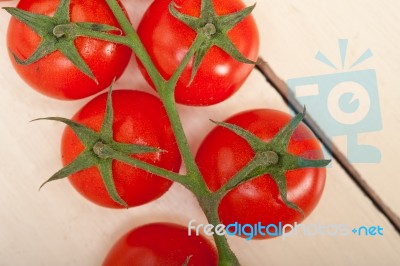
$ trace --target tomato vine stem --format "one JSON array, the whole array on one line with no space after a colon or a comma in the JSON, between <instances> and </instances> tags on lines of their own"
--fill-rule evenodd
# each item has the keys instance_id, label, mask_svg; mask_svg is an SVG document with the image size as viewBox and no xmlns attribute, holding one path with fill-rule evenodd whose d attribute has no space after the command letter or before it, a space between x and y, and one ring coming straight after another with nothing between
<instances>
[{"instance_id":1,"label":"tomato vine stem","mask_svg":"<svg viewBox=\"0 0 400 266\"><path fill-rule=\"evenodd\" d=\"M140 39L128 19L123 12L116 0L106 0L126 35L127 40L124 38L114 38L119 36L109 36L132 48L136 55L142 63L149 75L158 92L166 110L172 126L178 146L182 156L187 172L186 176L188 181L182 183L195 194L207 218L210 223L216 225L220 223L218 212L219 201L209 202L204 205L201 199L208 198L215 198L206 185L198 167L190 150L186 135L184 131L180 117L176 107L176 103L174 95L176 83L183 72L185 68L204 42L207 36L202 34L198 34L189 50L174 73L168 81L163 78L156 68ZM214 240L218 250L219 258L219 265L240 265L235 255L231 249L225 237L214 234ZM101 34L96 33L99 38Z\"/></svg>"},{"instance_id":2,"label":"tomato vine stem","mask_svg":"<svg viewBox=\"0 0 400 266\"><path fill-rule=\"evenodd\" d=\"M158 71L146 50L141 41L137 33L129 20L122 9L117 0L106 0L106 1L120 25L122 29L126 36L130 41L126 43L135 53L142 63L152 80L156 87L162 86L160 85L166 81L164 79Z\"/></svg>"},{"instance_id":3,"label":"tomato vine stem","mask_svg":"<svg viewBox=\"0 0 400 266\"><path fill-rule=\"evenodd\" d=\"M240 264L236 256L230 247L226 237L219 235L215 233L213 235L214 241L217 247L218 251L218 266L239 266ZM212 199L205 201L208 203L204 206L202 203L202 208L208 219L209 223L215 226L221 223L218 212L218 208L220 200L216 197L211 196L209 199Z\"/></svg>"},{"instance_id":4,"label":"tomato vine stem","mask_svg":"<svg viewBox=\"0 0 400 266\"><path fill-rule=\"evenodd\" d=\"M99 31L94 31L87 28L81 27L74 28L73 34L77 36L83 36L108 41L125 45L131 48L142 63L150 77L157 90L166 110L172 126L177 143L187 171L186 175L180 175L145 163L127 156L122 155L109 149L108 154L112 158L143 169L151 173L159 175L176 182L180 183L194 193L198 200L207 218L210 223L216 225L220 223L218 213L219 197L215 197L217 194L211 192L208 188L203 178L191 152L189 146L176 105L174 94L177 81L192 58L207 38L206 34L198 34L192 45L176 70L169 80L164 79L158 71L133 27L116 0L106 0L106 1L119 23L125 35L117 35ZM221 236L214 234L214 239L219 255L219 265L240 265L234 253L230 248L225 236ZM100 145L102 149L106 148Z\"/></svg>"}]
</instances>

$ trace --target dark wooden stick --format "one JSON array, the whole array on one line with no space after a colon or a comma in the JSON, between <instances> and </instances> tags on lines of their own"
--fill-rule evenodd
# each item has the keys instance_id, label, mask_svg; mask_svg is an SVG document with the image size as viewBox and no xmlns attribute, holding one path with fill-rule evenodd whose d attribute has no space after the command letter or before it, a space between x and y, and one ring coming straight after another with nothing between
<instances>
[{"instance_id":1,"label":"dark wooden stick","mask_svg":"<svg viewBox=\"0 0 400 266\"><path fill-rule=\"evenodd\" d=\"M398 233L400 234L400 219L385 203L369 184L365 180L334 143L330 139L312 118L309 114L306 114L304 121L310 128L325 147L330 152L332 156L361 190L372 202L377 209L388 219ZM280 94L291 109L297 113L302 112L304 108L295 97L291 97L289 94L286 83L276 75L270 66L260 57L257 62L256 67L263 75L271 86Z\"/></svg>"}]
</instances>

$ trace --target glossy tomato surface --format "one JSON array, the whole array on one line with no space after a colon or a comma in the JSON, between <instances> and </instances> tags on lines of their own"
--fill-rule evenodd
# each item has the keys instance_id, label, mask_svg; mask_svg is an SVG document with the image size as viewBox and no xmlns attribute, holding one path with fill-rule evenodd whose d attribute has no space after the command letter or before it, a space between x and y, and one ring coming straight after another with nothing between
<instances>
[{"instance_id":1,"label":"glossy tomato surface","mask_svg":"<svg viewBox=\"0 0 400 266\"><path fill-rule=\"evenodd\" d=\"M10 53L10 57L14 67L23 80L27 82L30 86L41 93L54 98L65 100L70 100L83 98L94 94L106 88L110 85L114 78L118 78L122 74L128 63L131 55L131 50L124 46L98 40L82 37L76 38L75 43L78 51L97 79L98 84L79 70L63 55L57 51L52 53L32 64L28 65L21 65L16 62L11 52L23 60L29 58L37 48L41 40L39 36L21 22L12 17L8 28L7 39L7 43ZM70 7L70 16L72 22L91 22L111 25L113 26L120 27L108 6L105 0L88 1L82 0L71 0ZM60 1L50 0L21 0L16 7L34 13L53 16Z\"/></svg>"},{"instance_id":2,"label":"glossy tomato surface","mask_svg":"<svg viewBox=\"0 0 400 266\"><path fill-rule=\"evenodd\" d=\"M280 221L284 225L302 221L303 217L299 212L286 206L280 196L277 185L269 175L264 175L240 185L228 193L221 202L219 208L219 214L222 221L225 225L237 222L241 224L256 224L260 221L264 227L270 224L279 225ZM224 184L253 158L254 152L245 140L226 128L216 127L209 134L202 143L197 153L196 160L209 188L214 191ZM306 168L286 172L288 200L298 205L304 212L307 217L316 206L324 189L326 172L325 168ZM270 141L291 119L290 115L276 110L266 109L260 109L242 112L225 121L239 126L251 132L266 142ZM319 142L308 128L302 122L296 129L289 142L288 152L309 159L322 159L322 152Z\"/></svg>"},{"instance_id":3,"label":"glossy tomato surface","mask_svg":"<svg viewBox=\"0 0 400 266\"><path fill-rule=\"evenodd\" d=\"M167 152L149 153L131 156L175 172L179 171L181 159L170 124L167 118L166 113L159 99L154 96L144 92L129 90L115 90L112 95L114 114L113 128L114 140L120 142L157 147ZM122 199L131 207L146 203L159 197L168 190L171 185L170 181L125 164L114 160L112 165L114 181L117 190ZM78 172L70 176L69 179L75 189L89 200L102 206L114 208L123 208L110 198L104 185L97 167L93 167ZM72 119L91 128L96 131L100 130L104 117L107 98L107 93L98 96L85 105L81 110L76 113ZM62 156L63 164L67 165L83 151L84 147L71 129L67 127L64 132L62 139Z\"/></svg>"},{"instance_id":4,"label":"glossy tomato surface","mask_svg":"<svg viewBox=\"0 0 400 266\"><path fill-rule=\"evenodd\" d=\"M200 106L216 104L233 95L241 87L255 65L238 62L218 47L213 46L204 58L192 83L188 86L192 70L192 62L187 66L178 82L175 95L177 103ZM190 47L196 35L193 30L178 20L169 13L168 6L171 0L155 0L144 15L138 27L138 33L156 66L164 78L168 78L172 75ZM251 60L256 61L258 55L259 43L258 31L253 17L249 16L242 21L229 31L228 35L232 42L245 57ZM213 0L217 15L225 15L242 10L246 6L239 0ZM187 15L199 17L201 0L174 0L178 11ZM141 70L149 82L149 78L142 66Z\"/></svg>"},{"instance_id":5,"label":"glossy tomato surface","mask_svg":"<svg viewBox=\"0 0 400 266\"><path fill-rule=\"evenodd\" d=\"M191 236L188 235L188 229L179 225L168 223L154 223L141 226L132 230L119 239L114 245L107 255L102 266L182 266L190 256L190 259L187 265L192 266L210 266L217 265L217 256L215 248L211 245L209 241L202 236L196 236L193 230Z\"/></svg>"}]
</instances>

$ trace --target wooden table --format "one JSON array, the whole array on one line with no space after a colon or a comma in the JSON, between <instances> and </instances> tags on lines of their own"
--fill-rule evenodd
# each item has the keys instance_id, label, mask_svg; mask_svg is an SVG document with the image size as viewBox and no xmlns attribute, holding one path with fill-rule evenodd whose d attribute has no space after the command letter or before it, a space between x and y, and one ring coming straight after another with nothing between
<instances>
[{"instance_id":1,"label":"wooden table","mask_svg":"<svg viewBox=\"0 0 400 266\"><path fill-rule=\"evenodd\" d=\"M4 11L0 11L0 175L1 184L0 203L0 265L99 265L108 249L119 236L131 228L148 222L161 221L177 222L185 225L192 219L204 224L204 218L193 196L180 185L174 185L168 193L158 200L144 206L128 210L112 210L98 207L82 199L66 181L54 182L38 192L39 185L61 166L59 151L60 137L64 127L58 123L46 122L28 123L32 119L51 115L71 117L88 99L71 102L56 101L45 97L30 89L13 70L8 57L5 39L9 15ZM352 69L359 71L371 69L376 75L379 98L371 101L380 103L382 129L374 132L361 131L358 137L360 143L372 145L381 151L381 160L377 163L358 163L353 165L366 183L396 215L400 215L400 177L397 172L400 144L398 140L400 107L400 92L397 88L400 70L400 54L399 50L400 32L400 2L395 0L344 0L332 1L304 0L258 1L254 14L261 34L261 47L260 54L277 74L284 80L349 72L349 65L369 48L374 56ZM300 234L284 240L280 238L262 241L248 241L238 238L228 238L243 265L400 265L400 239L398 231L352 180L335 160L328 170L327 184L321 202L304 224L333 226L344 224L350 227L379 226L383 228L383 236L305 236ZM207 119L222 120L236 112L252 108L272 108L289 111L285 102L258 71L254 71L242 89L233 97L225 102L215 106L204 108L179 107L186 130L194 152L204 136L213 126ZM133 58L128 70L114 87L152 91L139 73ZM125 0L131 20L136 26L150 1ZM347 59L342 70L338 39L348 39ZM346 136L337 136L332 140L345 155L348 145ZM339 68L334 69L314 59L319 50ZM0 7L16 5L16 1L0 2Z\"/></svg>"}]
</instances>

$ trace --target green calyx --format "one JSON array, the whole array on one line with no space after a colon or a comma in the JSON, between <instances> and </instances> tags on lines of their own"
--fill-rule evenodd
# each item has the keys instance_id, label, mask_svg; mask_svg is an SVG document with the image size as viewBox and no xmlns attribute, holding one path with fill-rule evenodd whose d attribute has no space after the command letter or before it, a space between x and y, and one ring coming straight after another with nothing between
<instances>
[{"instance_id":1,"label":"green calyx","mask_svg":"<svg viewBox=\"0 0 400 266\"><path fill-rule=\"evenodd\" d=\"M176 18L194 30L198 35L202 35L205 39L199 49L195 53L193 66L192 70L191 81L192 82L205 55L211 47L216 46L223 50L237 61L249 64L254 64L256 63L244 57L242 54L231 41L227 34L232 28L244 19L251 13L255 6L255 5L246 8L240 11L231 14L219 16L216 13L211 0L201 1L201 9L199 18L183 14L178 11L174 2L172 1L169 6L170 13Z\"/></svg>"},{"instance_id":2,"label":"green calyx","mask_svg":"<svg viewBox=\"0 0 400 266\"><path fill-rule=\"evenodd\" d=\"M111 198L117 203L127 208L128 206L125 201L119 196L114 183L112 171L112 161L115 159L126 162L132 165L141 168L150 168L154 166L131 157L132 154L137 154L163 152L164 151L154 147L122 143L113 140L113 132L112 128L113 120L113 113L111 91L113 90L110 88L108 96L104 120L100 132L97 132L83 125L68 119L56 117L43 118L34 120L52 120L62 122L69 126L77 136L85 148L72 162L57 172L45 182L41 185L40 189L46 184L51 181L62 179L82 170L92 167L97 167L103 179L104 184Z\"/></svg>"},{"instance_id":3,"label":"green calyx","mask_svg":"<svg viewBox=\"0 0 400 266\"><path fill-rule=\"evenodd\" d=\"M232 124L221 122L213 122L232 131L247 141L255 153L255 157L247 166L250 170L243 176L237 179L232 178L232 183L227 185L227 189L232 189L238 185L245 182L265 174L269 174L277 184L281 198L286 205L287 206L298 211L304 216L302 209L292 202L287 199L287 183L285 174L287 171L305 168L319 168L327 166L330 162L330 160L310 160L292 154L287 151L290 139L296 128L304 118L306 109L304 112L297 115L283 128L278 133L270 142L265 142L250 132L238 126Z\"/></svg>"},{"instance_id":4,"label":"green calyx","mask_svg":"<svg viewBox=\"0 0 400 266\"><path fill-rule=\"evenodd\" d=\"M74 41L78 36L86 35L81 32L100 32L117 31L121 32L118 28L108 25L85 22L72 23L70 20L70 0L61 0L59 5L53 17L33 13L16 8L8 7L4 8L7 12L26 25L37 34L41 37L41 41L39 45L30 57L25 60L18 57L12 52L16 62L23 65L29 65L56 51L60 52L74 64L78 69L97 83L97 80L92 72L75 47Z\"/></svg>"}]
</instances>

